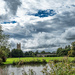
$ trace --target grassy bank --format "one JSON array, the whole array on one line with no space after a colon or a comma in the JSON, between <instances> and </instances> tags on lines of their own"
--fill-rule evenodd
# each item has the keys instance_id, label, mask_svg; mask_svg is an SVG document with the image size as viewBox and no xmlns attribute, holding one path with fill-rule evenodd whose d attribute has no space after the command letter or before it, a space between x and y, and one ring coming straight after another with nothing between
<instances>
[{"instance_id":1,"label":"grassy bank","mask_svg":"<svg viewBox=\"0 0 75 75\"><path fill-rule=\"evenodd\" d=\"M26 57L22 58L7 58L6 62L3 63L6 64L13 64L14 61L17 62L20 60L27 61L27 62L30 61L34 61L32 60L36 61L37 59L41 61L44 59L48 62L51 60L59 60L60 61L64 58L62 57ZM74 58L75 57L69 57L69 58L71 62Z\"/></svg>"}]
</instances>

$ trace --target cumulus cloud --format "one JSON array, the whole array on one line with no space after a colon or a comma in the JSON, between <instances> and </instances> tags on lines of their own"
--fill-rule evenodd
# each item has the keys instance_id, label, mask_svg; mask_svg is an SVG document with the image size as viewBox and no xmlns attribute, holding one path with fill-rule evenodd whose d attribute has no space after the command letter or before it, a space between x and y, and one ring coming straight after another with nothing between
<instances>
[{"instance_id":1,"label":"cumulus cloud","mask_svg":"<svg viewBox=\"0 0 75 75\"><path fill-rule=\"evenodd\" d=\"M22 50L26 51L33 50L33 51L38 50L53 51L57 49L59 47L64 47L64 46L69 44L73 41L75 40L75 33L74 35L75 31L75 20L74 22L75 18L75 14L74 9L75 11L74 3L75 5L75 0L71 1L73 0L61 0L63 1L55 0L50 1L52 0L17 0L19 1L15 0L0 0L3 3L0 6L0 11L4 11L0 13L0 23L2 24L3 28L5 34L9 34L10 35L10 39L9 40L11 44L12 48L16 48L16 44L19 43L23 44L22 45ZM56 14L51 13L50 10L53 10ZM41 14L40 12L41 10Z\"/></svg>"},{"instance_id":2,"label":"cumulus cloud","mask_svg":"<svg viewBox=\"0 0 75 75\"><path fill-rule=\"evenodd\" d=\"M67 40L75 40L75 27L73 27L68 29L62 34L63 35L61 36Z\"/></svg>"},{"instance_id":3,"label":"cumulus cloud","mask_svg":"<svg viewBox=\"0 0 75 75\"><path fill-rule=\"evenodd\" d=\"M14 16L16 14L18 7L18 6L22 5L21 4L20 0L3 0L6 2L7 8L8 9L10 9L10 14L11 12Z\"/></svg>"}]
</instances>

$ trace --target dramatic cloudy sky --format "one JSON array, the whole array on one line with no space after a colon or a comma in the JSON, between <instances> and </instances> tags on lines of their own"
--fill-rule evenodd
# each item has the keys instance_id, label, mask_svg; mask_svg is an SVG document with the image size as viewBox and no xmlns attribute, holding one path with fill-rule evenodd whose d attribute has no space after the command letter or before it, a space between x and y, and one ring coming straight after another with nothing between
<instances>
[{"instance_id":1,"label":"dramatic cloudy sky","mask_svg":"<svg viewBox=\"0 0 75 75\"><path fill-rule=\"evenodd\" d=\"M0 23L3 27L4 32L5 34L9 34L10 35L9 42L11 43L11 47L14 48L16 48L16 44L19 43L23 44L22 45L22 49L23 51L27 51L32 50L32 51L41 50L50 51L54 51L59 47L64 47L66 45L71 44L72 41L75 41L75 0L0 0Z\"/></svg>"}]
</instances>

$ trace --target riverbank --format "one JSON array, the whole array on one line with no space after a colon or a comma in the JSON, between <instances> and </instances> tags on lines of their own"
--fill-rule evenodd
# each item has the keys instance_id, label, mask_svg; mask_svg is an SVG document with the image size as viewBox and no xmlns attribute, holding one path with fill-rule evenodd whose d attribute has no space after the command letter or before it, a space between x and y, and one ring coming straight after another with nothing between
<instances>
[{"instance_id":1,"label":"riverbank","mask_svg":"<svg viewBox=\"0 0 75 75\"><path fill-rule=\"evenodd\" d=\"M6 62L4 62L2 63L8 65L9 64L13 64L13 62L24 61L29 62L30 61L34 61L38 60L42 61L43 59L46 60L47 64L50 60L52 61L57 60L61 61L64 57L24 57L20 58L7 58ZM74 57L68 57L70 61L74 60Z\"/></svg>"}]
</instances>

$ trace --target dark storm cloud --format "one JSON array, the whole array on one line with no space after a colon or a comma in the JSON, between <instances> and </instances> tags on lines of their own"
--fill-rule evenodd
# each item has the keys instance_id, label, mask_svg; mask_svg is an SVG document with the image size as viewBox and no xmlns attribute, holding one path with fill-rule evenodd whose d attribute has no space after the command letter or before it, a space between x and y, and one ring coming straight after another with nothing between
<instances>
[{"instance_id":1,"label":"dark storm cloud","mask_svg":"<svg viewBox=\"0 0 75 75\"><path fill-rule=\"evenodd\" d=\"M74 27L67 29L62 35L63 38L69 41L71 40L75 40L75 27Z\"/></svg>"},{"instance_id":2,"label":"dark storm cloud","mask_svg":"<svg viewBox=\"0 0 75 75\"><path fill-rule=\"evenodd\" d=\"M3 33L11 35L10 36L10 38L20 39L25 38L27 39L32 38L32 33L30 33L34 30L29 29L24 26L25 27L20 26L19 23L15 26L15 27L10 30L11 29L8 29Z\"/></svg>"},{"instance_id":3,"label":"dark storm cloud","mask_svg":"<svg viewBox=\"0 0 75 75\"><path fill-rule=\"evenodd\" d=\"M0 15L0 22L3 21L7 21L8 19L8 15L6 14L4 15Z\"/></svg>"},{"instance_id":4,"label":"dark storm cloud","mask_svg":"<svg viewBox=\"0 0 75 75\"><path fill-rule=\"evenodd\" d=\"M75 5L70 5L74 7L75 7Z\"/></svg>"},{"instance_id":5,"label":"dark storm cloud","mask_svg":"<svg viewBox=\"0 0 75 75\"><path fill-rule=\"evenodd\" d=\"M35 49L44 48L48 48L57 47L57 45L53 44L42 44L44 45L40 45L36 47L29 47L26 49Z\"/></svg>"},{"instance_id":6,"label":"dark storm cloud","mask_svg":"<svg viewBox=\"0 0 75 75\"><path fill-rule=\"evenodd\" d=\"M61 29L59 28L63 28L74 27L75 25L75 12L71 11L67 11L69 12L65 12L60 15L57 15L56 18L53 19L52 22L53 20L52 24L55 24L55 27Z\"/></svg>"},{"instance_id":7,"label":"dark storm cloud","mask_svg":"<svg viewBox=\"0 0 75 75\"><path fill-rule=\"evenodd\" d=\"M30 25L32 24L28 25L29 29L32 28L34 29L33 33L46 32L51 33L49 32L56 31L56 28L52 28L54 27L52 26L51 25L50 20L45 20L47 21L41 21L43 22L40 21L36 22L36 25ZM47 27L47 25L48 25L52 27Z\"/></svg>"},{"instance_id":8,"label":"dark storm cloud","mask_svg":"<svg viewBox=\"0 0 75 75\"><path fill-rule=\"evenodd\" d=\"M21 4L20 0L4 0L7 4L8 8L9 8L11 13L14 15L16 15L17 10L18 8Z\"/></svg>"}]
</instances>

